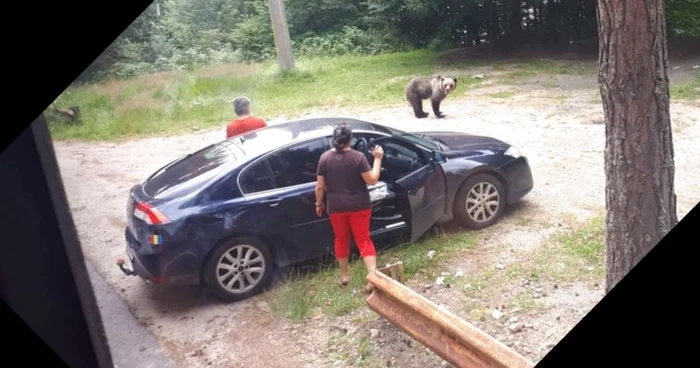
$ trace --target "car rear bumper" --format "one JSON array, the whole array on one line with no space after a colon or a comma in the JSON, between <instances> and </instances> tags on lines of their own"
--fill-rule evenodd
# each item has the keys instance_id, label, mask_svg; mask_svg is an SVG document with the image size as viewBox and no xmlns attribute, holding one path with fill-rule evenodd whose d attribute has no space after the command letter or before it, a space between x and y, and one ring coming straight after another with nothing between
<instances>
[{"instance_id":1,"label":"car rear bumper","mask_svg":"<svg viewBox=\"0 0 700 368\"><path fill-rule=\"evenodd\" d=\"M128 228L125 230L126 249L126 253L136 275L143 279L157 284L174 285L195 285L200 283L200 277L201 259L195 254L187 251L183 251L181 247L173 246L169 249L165 249L155 254L147 252L144 248L151 245L145 244L140 244L132 235ZM167 243L159 246L170 246Z\"/></svg>"},{"instance_id":2,"label":"car rear bumper","mask_svg":"<svg viewBox=\"0 0 700 368\"><path fill-rule=\"evenodd\" d=\"M508 201L509 205L518 201L528 194L533 189L534 185L533 177L529 163L526 157L522 156L501 167L500 170L505 177L507 183Z\"/></svg>"}]
</instances>

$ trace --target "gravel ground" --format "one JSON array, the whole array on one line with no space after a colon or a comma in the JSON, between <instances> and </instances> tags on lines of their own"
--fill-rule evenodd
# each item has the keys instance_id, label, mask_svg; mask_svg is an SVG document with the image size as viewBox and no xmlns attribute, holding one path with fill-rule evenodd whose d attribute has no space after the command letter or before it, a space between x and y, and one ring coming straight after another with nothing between
<instances>
[{"instance_id":1,"label":"gravel ground","mask_svg":"<svg viewBox=\"0 0 700 368\"><path fill-rule=\"evenodd\" d=\"M124 256L125 205L129 188L159 167L177 157L225 137L223 129L172 137L140 139L117 143L56 142L55 146L70 205L85 254L104 278L124 299L137 319L152 332L176 365L183 367L308 367L344 366L359 362L346 357L357 355L357 343L363 336L371 337L372 365L410 367L436 366L440 361L435 356L365 308L338 319L322 317L296 325L271 315L268 308L269 294L262 294L249 300L229 305L216 302L197 288L162 288L147 284L134 277L125 277L115 265L115 259ZM408 130L453 130L492 136L515 145L530 159L535 181L535 189L498 224L479 233L480 244L477 250L446 265L446 271L479 272L500 262L506 268L524 258L559 228L585 222L604 209L604 190L602 105L592 102L597 92L586 83L567 77L557 79L557 88L543 88L540 81L531 81L530 85L492 86L460 92L443 103L446 119L414 120L408 106L363 110L334 109L332 114L357 117ZM533 360L541 359L603 296L602 279L599 286L576 283L565 285L519 285L520 288L547 288L547 296L542 298L545 307L526 313L508 310L500 320L471 321ZM700 144L700 103L696 102L672 103L678 208L681 219L700 200L700 171L697 162L697 148ZM457 311L459 298L454 296L455 289L433 287L425 294L437 302ZM514 96L503 99L489 97L491 93L512 89ZM508 331L508 326L520 322L522 328L515 333ZM497 309L500 300L480 301ZM533 226L519 225L525 217ZM308 115L323 115L328 111L317 111Z\"/></svg>"}]
</instances>

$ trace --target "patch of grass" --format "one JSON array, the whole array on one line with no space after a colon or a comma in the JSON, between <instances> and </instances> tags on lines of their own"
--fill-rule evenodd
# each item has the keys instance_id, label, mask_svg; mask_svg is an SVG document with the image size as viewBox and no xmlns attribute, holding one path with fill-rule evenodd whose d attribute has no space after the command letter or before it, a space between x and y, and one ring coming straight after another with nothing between
<instances>
[{"instance_id":1,"label":"patch of grass","mask_svg":"<svg viewBox=\"0 0 700 368\"><path fill-rule=\"evenodd\" d=\"M481 302L476 299L470 299L463 304L462 308L467 314L469 319L473 321L485 321L489 311Z\"/></svg>"},{"instance_id":2,"label":"patch of grass","mask_svg":"<svg viewBox=\"0 0 700 368\"><path fill-rule=\"evenodd\" d=\"M536 60L530 60L515 66L518 70L523 71L556 75L589 75L592 71L582 63L576 62L559 61L538 59Z\"/></svg>"},{"instance_id":3,"label":"patch of grass","mask_svg":"<svg viewBox=\"0 0 700 368\"><path fill-rule=\"evenodd\" d=\"M272 311L278 315L297 321L309 316L319 307L325 315L338 316L347 314L364 304L364 296L359 291L353 294L353 290L358 290L365 285L366 271L361 259L350 264L351 283L344 289L339 286L339 272L336 267L326 266L315 272L311 272L305 275L291 275L280 285L272 291L273 297L271 304ZM439 236L429 236L425 239L412 244L402 244L378 252L377 265L382 265L400 260L404 265L404 273L407 278L413 277L417 272L430 273L438 269L441 262L448 259L457 251L473 248L476 244L475 238L470 231L450 235L450 239L446 240ZM427 253L432 250L436 251L432 258L427 258Z\"/></svg>"},{"instance_id":4,"label":"patch of grass","mask_svg":"<svg viewBox=\"0 0 700 368\"><path fill-rule=\"evenodd\" d=\"M534 220L530 217L525 216L521 216L516 219L516 224L520 226L527 226L532 224Z\"/></svg>"},{"instance_id":5,"label":"patch of grass","mask_svg":"<svg viewBox=\"0 0 700 368\"><path fill-rule=\"evenodd\" d=\"M469 313L469 318L474 321L485 321L488 314L488 310L484 308L480 307L476 307L476 308L470 310Z\"/></svg>"},{"instance_id":6,"label":"patch of grass","mask_svg":"<svg viewBox=\"0 0 700 368\"><path fill-rule=\"evenodd\" d=\"M361 324L367 322L376 318L376 315L362 315L358 317L352 319L353 324Z\"/></svg>"},{"instance_id":7,"label":"patch of grass","mask_svg":"<svg viewBox=\"0 0 700 368\"><path fill-rule=\"evenodd\" d=\"M593 279L598 280L604 276L605 233L604 216L597 216L585 225L556 235L542 246L534 256L532 270L542 276L544 280L556 282L570 282L576 280L582 281Z\"/></svg>"},{"instance_id":8,"label":"patch of grass","mask_svg":"<svg viewBox=\"0 0 700 368\"><path fill-rule=\"evenodd\" d=\"M537 72L532 70L518 70L505 73L503 77L501 78L501 82L508 84L516 84L522 80L532 78L537 76Z\"/></svg>"},{"instance_id":9,"label":"patch of grass","mask_svg":"<svg viewBox=\"0 0 700 368\"><path fill-rule=\"evenodd\" d=\"M357 355L356 364L362 366L366 364L371 360L372 356L372 351L369 339L365 336L360 338L357 350Z\"/></svg>"},{"instance_id":10,"label":"patch of grass","mask_svg":"<svg viewBox=\"0 0 700 368\"><path fill-rule=\"evenodd\" d=\"M535 298L530 292L520 292L510 304L511 307L515 307L519 308L522 312L528 312L542 308L543 303Z\"/></svg>"},{"instance_id":11,"label":"patch of grass","mask_svg":"<svg viewBox=\"0 0 700 368\"><path fill-rule=\"evenodd\" d=\"M501 80L503 83L514 84L519 82L524 79L534 78L538 75L568 75L581 76L594 74L596 71L579 62L533 59L531 60L525 60L513 66L510 71L505 74ZM558 85L553 82L545 82L545 86L549 86L554 87Z\"/></svg>"},{"instance_id":12,"label":"patch of grass","mask_svg":"<svg viewBox=\"0 0 700 368\"><path fill-rule=\"evenodd\" d=\"M595 92L588 101L591 104L602 104L602 98L599 92Z\"/></svg>"},{"instance_id":13,"label":"patch of grass","mask_svg":"<svg viewBox=\"0 0 700 368\"><path fill-rule=\"evenodd\" d=\"M423 51L410 52L367 56L352 56L313 58L299 58L293 71L283 71L275 61L252 65L236 64L210 69L164 73L140 77L124 81L113 81L102 84L70 87L56 101L56 106L80 106L82 116L81 124L72 125L63 123L58 119L51 119L49 124L53 139L110 140L139 136L176 134L194 128L222 127L234 117L231 101L238 95L251 97L253 113L269 120L282 115L291 118L302 114L310 109L364 105L381 106L402 103L404 86L413 76L433 74L443 67L437 63L438 53ZM471 77L465 69L465 75L455 75L460 78L459 88L467 88L482 82Z\"/></svg>"},{"instance_id":14,"label":"patch of grass","mask_svg":"<svg viewBox=\"0 0 700 368\"><path fill-rule=\"evenodd\" d=\"M669 89L671 100L700 100L700 72L696 72L694 78L690 82L677 84L671 83ZM602 100L599 92L595 92L588 101L591 104L602 104Z\"/></svg>"},{"instance_id":15,"label":"patch of grass","mask_svg":"<svg viewBox=\"0 0 700 368\"><path fill-rule=\"evenodd\" d=\"M700 72L696 72L693 80L687 83L681 84L672 84L670 87L670 95L671 99L680 100L700 100Z\"/></svg>"},{"instance_id":16,"label":"patch of grass","mask_svg":"<svg viewBox=\"0 0 700 368\"><path fill-rule=\"evenodd\" d=\"M455 285L456 280L454 276L443 276L444 278L443 282L447 285Z\"/></svg>"},{"instance_id":17,"label":"patch of grass","mask_svg":"<svg viewBox=\"0 0 700 368\"><path fill-rule=\"evenodd\" d=\"M350 361L350 355L345 351L340 349L336 349L336 347L341 346L345 346L349 345L350 341L350 335L343 333L333 333L328 339L326 343L329 349L332 353L332 360Z\"/></svg>"},{"instance_id":18,"label":"patch of grass","mask_svg":"<svg viewBox=\"0 0 700 368\"><path fill-rule=\"evenodd\" d=\"M497 92L489 94L488 95L489 97L503 99L509 98L515 95L517 93L514 91L499 91L501 92Z\"/></svg>"},{"instance_id":19,"label":"patch of grass","mask_svg":"<svg viewBox=\"0 0 700 368\"><path fill-rule=\"evenodd\" d=\"M505 71L506 69L506 65L503 63L498 63L498 62L492 65L492 69L495 71Z\"/></svg>"},{"instance_id":20,"label":"patch of grass","mask_svg":"<svg viewBox=\"0 0 700 368\"><path fill-rule=\"evenodd\" d=\"M481 79L473 78L472 76L464 74L459 74L455 77L459 78L457 86L455 90L461 90L465 92L480 88L488 78L487 76ZM403 95L403 90L406 85L401 85L401 92Z\"/></svg>"},{"instance_id":21,"label":"patch of grass","mask_svg":"<svg viewBox=\"0 0 700 368\"><path fill-rule=\"evenodd\" d=\"M488 276L487 272L483 274L475 275L466 278L461 286L462 290L464 290L467 295L473 295L478 293L484 290L487 285Z\"/></svg>"},{"instance_id":22,"label":"patch of grass","mask_svg":"<svg viewBox=\"0 0 700 368\"><path fill-rule=\"evenodd\" d=\"M566 254L574 258L583 260L591 265L602 264L605 251L604 247L605 243L605 230L604 217L600 216L590 221L589 223L579 229L574 230L555 237L555 241L561 245Z\"/></svg>"},{"instance_id":23,"label":"patch of grass","mask_svg":"<svg viewBox=\"0 0 700 368\"><path fill-rule=\"evenodd\" d=\"M567 99L570 97L569 95L564 93L560 93L560 94L551 95L550 98L558 101L562 101Z\"/></svg>"},{"instance_id":24,"label":"patch of grass","mask_svg":"<svg viewBox=\"0 0 700 368\"><path fill-rule=\"evenodd\" d=\"M509 281L513 279L518 278L525 273L525 269L523 265L521 264L515 264L510 267L506 268L505 271L504 277L505 281Z\"/></svg>"},{"instance_id":25,"label":"patch of grass","mask_svg":"<svg viewBox=\"0 0 700 368\"><path fill-rule=\"evenodd\" d=\"M553 226L553 225L550 221L544 220L540 220L537 222L540 227L547 228Z\"/></svg>"},{"instance_id":26,"label":"patch of grass","mask_svg":"<svg viewBox=\"0 0 700 368\"><path fill-rule=\"evenodd\" d=\"M605 228L603 215L594 218L585 225L556 234L546 241L522 262L511 264L502 269L492 268L475 275L465 278L462 288L466 302L466 307L470 309L470 318L477 319L487 311L479 311L473 305L472 299L487 300L495 296L512 290L524 279L537 283L546 282L560 283L578 281L595 283L604 277ZM520 308L527 311L542 307L542 303L534 297L530 291L523 291L513 296L506 304Z\"/></svg>"}]
</instances>

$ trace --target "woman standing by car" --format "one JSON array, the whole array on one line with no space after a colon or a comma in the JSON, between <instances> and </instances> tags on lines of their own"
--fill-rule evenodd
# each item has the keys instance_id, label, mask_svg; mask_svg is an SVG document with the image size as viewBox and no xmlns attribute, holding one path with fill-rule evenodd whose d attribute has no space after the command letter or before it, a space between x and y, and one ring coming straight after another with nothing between
<instances>
[{"instance_id":1,"label":"woman standing by car","mask_svg":"<svg viewBox=\"0 0 700 368\"><path fill-rule=\"evenodd\" d=\"M369 232L370 227L371 203L367 185L376 184L380 176L381 162L384 153L380 146L375 146L372 151L374 158L373 168L369 166L368 160L364 154L351 148L352 132L351 128L343 123L334 128L332 144L333 148L321 155L317 169L316 202L316 213L320 218L324 210L323 198L325 189L328 194L326 211L329 215L335 238L334 249L340 268L342 285L346 286L350 282L348 260L350 253L350 237L352 233L368 272L372 272L376 267L376 251Z\"/></svg>"}]
</instances>

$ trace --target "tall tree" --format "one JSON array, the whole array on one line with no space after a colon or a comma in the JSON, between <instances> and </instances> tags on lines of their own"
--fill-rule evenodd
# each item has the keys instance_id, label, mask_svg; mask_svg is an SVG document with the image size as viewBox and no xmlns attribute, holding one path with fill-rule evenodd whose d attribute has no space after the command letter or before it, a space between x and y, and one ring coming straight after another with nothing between
<instances>
[{"instance_id":1,"label":"tall tree","mask_svg":"<svg viewBox=\"0 0 700 368\"><path fill-rule=\"evenodd\" d=\"M669 85L664 0L598 0L597 7L599 42L599 81L605 117L605 146L607 263L606 292L610 291L677 223L676 198L674 191L674 154L669 104Z\"/></svg>"},{"instance_id":2,"label":"tall tree","mask_svg":"<svg viewBox=\"0 0 700 368\"><path fill-rule=\"evenodd\" d=\"M273 31L277 54L278 60L281 67L287 70L294 69L295 65L291 44L288 25L285 12L284 4L284 0L269 0L269 6Z\"/></svg>"}]
</instances>

